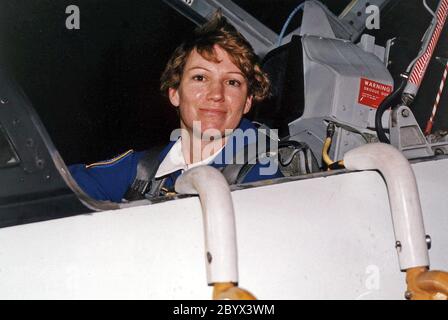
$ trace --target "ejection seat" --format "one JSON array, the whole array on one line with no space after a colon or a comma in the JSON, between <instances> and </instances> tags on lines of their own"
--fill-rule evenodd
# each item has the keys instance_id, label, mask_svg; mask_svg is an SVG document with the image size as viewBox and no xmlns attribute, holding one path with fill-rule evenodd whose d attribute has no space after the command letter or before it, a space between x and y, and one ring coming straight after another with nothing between
<instances>
[{"instance_id":1,"label":"ejection seat","mask_svg":"<svg viewBox=\"0 0 448 320\"><path fill-rule=\"evenodd\" d=\"M288 124L302 116L304 111L305 101L303 54L302 40L300 36L294 34L291 41L270 51L261 62L263 71L267 73L271 82L271 93L269 97L263 101L255 105L249 116L251 120L257 123L265 125L272 129L277 129L279 138L279 162L281 170L285 176L296 176L319 171L318 163L311 151L305 143L289 140L289 129Z\"/></svg>"},{"instance_id":2,"label":"ejection seat","mask_svg":"<svg viewBox=\"0 0 448 320\"><path fill-rule=\"evenodd\" d=\"M265 124L271 128L279 130L279 138L284 138L289 135L288 123L298 118L303 114L304 108L304 82L303 53L301 37L295 35L290 42L274 49L267 54L261 62L263 71L267 73L271 82L271 95L266 99L254 107L250 115L251 119L254 121Z\"/></svg>"}]
</instances>

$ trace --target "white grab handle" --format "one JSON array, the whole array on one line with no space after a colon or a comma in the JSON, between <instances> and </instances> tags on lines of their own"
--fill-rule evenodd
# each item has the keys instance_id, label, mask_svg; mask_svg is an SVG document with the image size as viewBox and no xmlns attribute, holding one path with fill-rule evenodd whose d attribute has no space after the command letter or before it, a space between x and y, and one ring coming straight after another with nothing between
<instances>
[{"instance_id":1,"label":"white grab handle","mask_svg":"<svg viewBox=\"0 0 448 320\"><path fill-rule=\"evenodd\" d=\"M396 246L401 270L405 270L411 268L425 266L429 266L429 259L422 213L418 190L414 173L407 159L395 148L389 144L377 143L372 143L361 146L346 153L344 157L344 165L347 169L354 170L378 170L382 175L386 183L388 191L396 242Z\"/></svg>"},{"instance_id":2,"label":"white grab handle","mask_svg":"<svg viewBox=\"0 0 448 320\"><path fill-rule=\"evenodd\" d=\"M229 186L226 180L220 171L210 166L200 166L186 171L176 180L175 187L176 192L184 194L198 194L201 202L205 234L206 261L207 277L208 284L220 282L229 282L238 283L237 249L235 220L233 204Z\"/></svg>"}]
</instances>

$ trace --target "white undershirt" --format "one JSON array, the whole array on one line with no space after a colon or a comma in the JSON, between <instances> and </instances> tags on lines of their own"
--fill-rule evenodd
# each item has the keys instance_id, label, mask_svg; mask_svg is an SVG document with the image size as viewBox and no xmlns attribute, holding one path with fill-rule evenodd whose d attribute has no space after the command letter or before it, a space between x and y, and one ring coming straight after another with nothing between
<instances>
[{"instance_id":1,"label":"white undershirt","mask_svg":"<svg viewBox=\"0 0 448 320\"><path fill-rule=\"evenodd\" d=\"M217 152L203 160L202 161L189 164L186 163L182 150L181 138L179 138L172 147L168 153L162 161L156 173L155 177L159 178L179 170L183 172L192 168L211 163L214 159L222 150L224 146L220 148Z\"/></svg>"}]
</instances>

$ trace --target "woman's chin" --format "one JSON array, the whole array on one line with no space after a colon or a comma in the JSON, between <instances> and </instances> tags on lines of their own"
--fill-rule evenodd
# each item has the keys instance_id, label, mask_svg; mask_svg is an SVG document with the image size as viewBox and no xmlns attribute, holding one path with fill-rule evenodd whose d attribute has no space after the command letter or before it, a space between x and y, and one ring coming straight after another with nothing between
<instances>
[{"instance_id":1,"label":"woman's chin","mask_svg":"<svg viewBox=\"0 0 448 320\"><path fill-rule=\"evenodd\" d=\"M201 131L202 135L207 136L214 136L218 135L221 136L224 134L225 128L224 124L221 122L217 122L203 121L201 127Z\"/></svg>"},{"instance_id":2,"label":"woman's chin","mask_svg":"<svg viewBox=\"0 0 448 320\"><path fill-rule=\"evenodd\" d=\"M201 134L202 136L202 140L211 140L218 139L224 136L225 134L224 130L219 129L215 127L210 127L212 128L207 128L203 130L202 130Z\"/></svg>"},{"instance_id":3,"label":"woman's chin","mask_svg":"<svg viewBox=\"0 0 448 320\"><path fill-rule=\"evenodd\" d=\"M193 126L193 132L197 137L200 128L201 135L202 139L206 139L210 140L210 137L215 138L227 136L233 132L234 128L229 126L229 124L224 121L220 119L203 119L203 120L196 122L196 126ZM200 123L200 127L197 124Z\"/></svg>"}]
</instances>

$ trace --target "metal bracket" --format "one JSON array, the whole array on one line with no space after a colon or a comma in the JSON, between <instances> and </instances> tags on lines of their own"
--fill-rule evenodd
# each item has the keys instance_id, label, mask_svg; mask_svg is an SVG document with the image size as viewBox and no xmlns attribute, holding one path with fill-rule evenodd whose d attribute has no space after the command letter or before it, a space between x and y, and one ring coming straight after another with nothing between
<instances>
[{"instance_id":1,"label":"metal bracket","mask_svg":"<svg viewBox=\"0 0 448 320\"><path fill-rule=\"evenodd\" d=\"M385 53L383 61L384 61L387 68L389 67L391 63L390 58L390 53L392 48L395 44L396 37L387 40L385 49Z\"/></svg>"},{"instance_id":2,"label":"metal bracket","mask_svg":"<svg viewBox=\"0 0 448 320\"><path fill-rule=\"evenodd\" d=\"M448 154L448 141L442 141L434 143L430 143L426 138L419 126L411 110L407 106L403 105L392 110L390 121L390 143L404 154L406 158L410 159L424 157L433 156L436 154Z\"/></svg>"}]
</instances>

